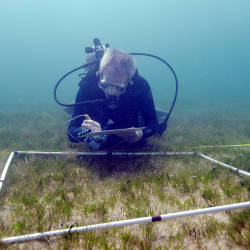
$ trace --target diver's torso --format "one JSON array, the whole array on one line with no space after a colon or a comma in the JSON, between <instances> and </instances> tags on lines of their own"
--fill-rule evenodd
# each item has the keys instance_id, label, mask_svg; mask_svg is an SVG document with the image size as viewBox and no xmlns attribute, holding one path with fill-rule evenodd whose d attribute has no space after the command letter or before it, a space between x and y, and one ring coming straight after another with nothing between
<instances>
[{"instance_id":1,"label":"diver's torso","mask_svg":"<svg viewBox=\"0 0 250 250\"><path fill-rule=\"evenodd\" d=\"M87 113L92 119L100 123L103 129L114 129L132 127L138 127L139 125L140 104L140 100L141 92L136 83L128 88L126 93L121 96L119 101L117 107L113 109L108 106L110 105L103 92L97 85L97 81L86 81L81 85L80 91L87 91L86 95L88 100L103 99L103 102L94 102L83 106L83 113Z\"/></svg>"}]
</instances>

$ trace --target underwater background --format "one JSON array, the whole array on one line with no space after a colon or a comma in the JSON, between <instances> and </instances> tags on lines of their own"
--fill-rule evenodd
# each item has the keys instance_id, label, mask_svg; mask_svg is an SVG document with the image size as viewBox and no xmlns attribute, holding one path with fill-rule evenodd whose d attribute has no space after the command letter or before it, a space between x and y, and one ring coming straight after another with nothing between
<instances>
[{"instance_id":1,"label":"underwater background","mask_svg":"<svg viewBox=\"0 0 250 250\"><path fill-rule=\"evenodd\" d=\"M71 228L86 225L162 214L249 201L250 193L250 179L199 158L197 154L168 157L109 157L84 157L80 159L71 154L66 157L36 157L16 154L7 173L6 164L10 152L21 150L54 151L88 151L85 146L68 143L66 131L70 116L54 101L53 92L55 84L65 73L85 63L84 48L92 45L93 38L100 38L102 43L110 43L111 47L122 49L128 52L146 52L162 57L174 68L179 80L179 91L176 104L168 123L168 129L161 137L155 136L148 139L148 143L142 148L129 150L152 151L190 151L202 154L250 173L250 0L132 0L123 1L113 0L0 0L0 168L1 180L4 185L0 195L0 238L63 228L69 228L68 234L61 238L40 240L26 245L11 245L10 248L35 249L92 249L250 249L250 209L230 211L207 216L184 218L163 223L150 223L139 226L71 235ZM166 66L152 58L136 56L139 73L146 78L151 86L156 106L168 111L174 98L175 84L173 75ZM58 90L58 99L66 104L74 101L82 71L78 71L64 80ZM0 249L5 249L0 241Z\"/></svg>"},{"instance_id":2,"label":"underwater background","mask_svg":"<svg viewBox=\"0 0 250 250\"><path fill-rule=\"evenodd\" d=\"M229 135L225 143L248 143L250 136L249 122L250 112L250 16L249 12L250 2L246 0L237 1L229 0L214 1L186 0L154 0L119 1L111 0L103 1L93 0L51 1L13 0L0 2L0 65L1 81L0 102L2 142L7 131L2 128L11 123L17 122L5 117L12 112L16 115L24 111L26 115L16 126L25 126L30 123L30 119L37 120L34 130L40 126L46 127L46 117L43 117L43 124L39 124L39 113L43 114L48 110L55 110L61 117L63 112L53 99L53 88L60 77L72 69L84 64L84 48L92 45L93 38L98 37L102 43L110 43L111 47L119 48L129 52L142 52L155 54L163 58L174 68L179 80L179 93L174 110L169 122L173 129L184 120L177 120L185 115L185 121L203 120L206 125L210 123L213 117L217 117L216 124L218 128L234 123L233 131L240 127L240 136L231 140ZM154 59L143 57L136 57L139 71L150 83L153 93L156 106L168 110L174 97L175 85L173 76L167 67ZM60 87L58 92L59 100L68 103L74 101L80 79L77 72L64 81ZM31 115L35 110L37 116L29 119L27 114L30 110ZM2 145L1 149L9 148L6 136L6 144ZM172 134L188 133L181 129ZM202 134L202 124L199 128L199 133ZM59 118L57 126L61 126L61 122ZM193 137L193 144L197 143Z\"/></svg>"}]
</instances>

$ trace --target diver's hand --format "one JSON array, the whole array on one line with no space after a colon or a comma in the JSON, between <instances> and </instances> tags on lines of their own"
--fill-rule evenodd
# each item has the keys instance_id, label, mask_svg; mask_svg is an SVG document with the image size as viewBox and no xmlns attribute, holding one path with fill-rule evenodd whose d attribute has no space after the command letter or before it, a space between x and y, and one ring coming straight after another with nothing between
<instances>
[{"instance_id":1,"label":"diver's hand","mask_svg":"<svg viewBox=\"0 0 250 250\"><path fill-rule=\"evenodd\" d=\"M143 135L143 133L142 129L140 129L138 130L129 132L118 134L116 135L118 136L124 140L125 141L131 144L132 144L142 139Z\"/></svg>"},{"instance_id":2,"label":"diver's hand","mask_svg":"<svg viewBox=\"0 0 250 250\"><path fill-rule=\"evenodd\" d=\"M81 125L82 128L86 129L90 129L92 133L93 132L97 132L101 131L101 125L97 122L93 120L85 119Z\"/></svg>"}]
</instances>

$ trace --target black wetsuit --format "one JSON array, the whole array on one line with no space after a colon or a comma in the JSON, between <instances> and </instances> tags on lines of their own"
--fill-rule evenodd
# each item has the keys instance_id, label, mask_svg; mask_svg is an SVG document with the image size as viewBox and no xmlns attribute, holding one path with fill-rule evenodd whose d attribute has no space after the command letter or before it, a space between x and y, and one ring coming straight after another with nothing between
<instances>
[{"instance_id":1,"label":"black wetsuit","mask_svg":"<svg viewBox=\"0 0 250 250\"><path fill-rule=\"evenodd\" d=\"M136 72L135 76L133 78L133 84L128 86L126 93L120 96L118 107L114 109L108 108L109 104L102 90L97 86L99 79L95 73L90 73L85 76L79 84L80 88L76 97L75 103L77 103L99 99L104 99L100 102L90 102L75 106L74 109L71 122L68 128L68 137L71 142L77 142L85 140L78 137L80 131L82 130L81 125L85 117L81 115L79 118L73 119L74 118L80 115L87 114L94 120L100 123L102 130L136 127L146 127L143 130L143 137L141 141L146 138L151 136L157 132L158 128L158 123L153 99L150 87L147 81ZM100 144L99 149L112 147L120 143L122 139L120 137L113 135L108 135Z\"/></svg>"}]
</instances>

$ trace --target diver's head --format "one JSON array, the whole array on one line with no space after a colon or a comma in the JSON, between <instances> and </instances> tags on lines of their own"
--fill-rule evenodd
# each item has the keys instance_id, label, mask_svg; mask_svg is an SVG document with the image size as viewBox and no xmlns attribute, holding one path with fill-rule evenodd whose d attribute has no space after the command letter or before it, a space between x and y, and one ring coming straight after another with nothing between
<instances>
[{"instance_id":1,"label":"diver's head","mask_svg":"<svg viewBox=\"0 0 250 250\"><path fill-rule=\"evenodd\" d=\"M100 81L98 84L99 88L102 89L106 97L110 102L115 103L119 100L120 96L126 93L128 85L132 83L132 79L136 71L136 63L134 58L130 55L120 50L107 48L100 62Z\"/></svg>"}]
</instances>

